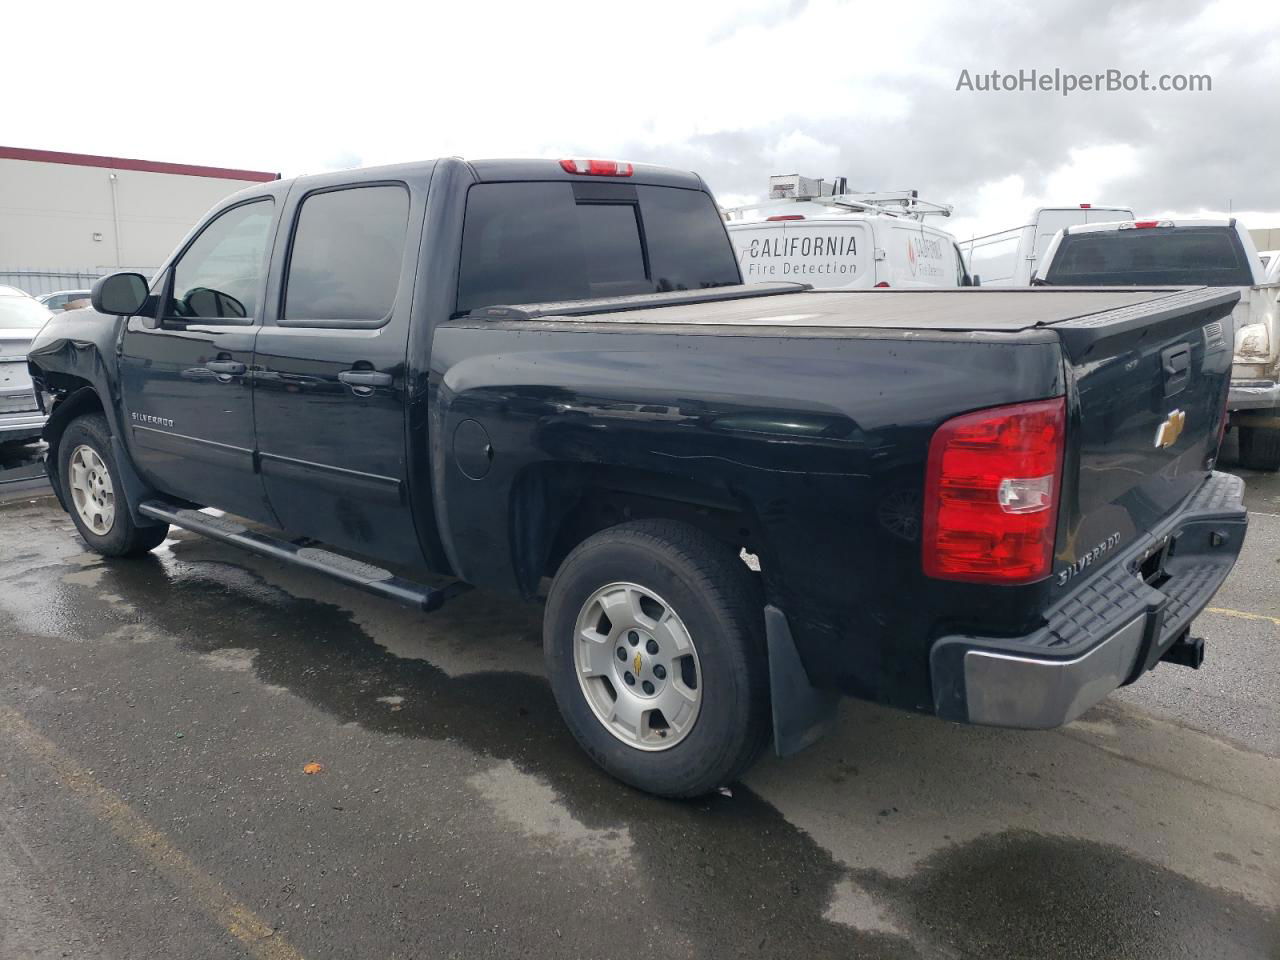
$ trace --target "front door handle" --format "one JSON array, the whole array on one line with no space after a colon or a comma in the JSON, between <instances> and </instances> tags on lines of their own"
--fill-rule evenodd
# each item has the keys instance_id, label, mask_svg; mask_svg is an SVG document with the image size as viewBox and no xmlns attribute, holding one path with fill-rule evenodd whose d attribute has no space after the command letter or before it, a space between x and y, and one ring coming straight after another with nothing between
<instances>
[{"instance_id":1,"label":"front door handle","mask_svg":"<svg viewBox=\"0 0 1280 960\"><path fill-rule=\"evenodd\" d=\"M220 360L206 362L205 366L210 372L221 375L243 375L246 371L246 366L243 362Z\"/></svg>"},{"instance_id":2,"label":"front door handle","mask_svg":"<svg viewBox=\"0 0 1280 960\"><path fill-rule=\"evenodd\" d=\"M378 371L359 369L353 369L339 373L338 378L342 383L354 387L386 387L392 385L393 379L391 374Z\"/></svg>"}]
</instances>

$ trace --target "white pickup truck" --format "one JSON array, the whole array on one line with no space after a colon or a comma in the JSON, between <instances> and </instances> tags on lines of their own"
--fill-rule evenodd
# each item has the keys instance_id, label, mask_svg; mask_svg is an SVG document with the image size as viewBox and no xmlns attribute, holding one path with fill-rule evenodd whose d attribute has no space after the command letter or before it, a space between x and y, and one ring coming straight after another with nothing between
<instances>
[{"instance_id":1,"label":"white pickup truck","mask_svg":"<svg viewBox=\"0 0 1280 960\"><path fill-rule=\"evenodd\" d=\"M1227 219L1170 219L1130 220L1074 226L1059 231L1047 247L1032 284L1074 286L1159 285L1237 287L1242 295L1233 312L1235 343L1229 401L1230 425L1239 429L1240 461L1245 467L1273 471L1280 469L1280 330L1276 329L1280 306L1280 275L1266 272L1247 230L1235 218Z\"/></svg>"}]
</instances>

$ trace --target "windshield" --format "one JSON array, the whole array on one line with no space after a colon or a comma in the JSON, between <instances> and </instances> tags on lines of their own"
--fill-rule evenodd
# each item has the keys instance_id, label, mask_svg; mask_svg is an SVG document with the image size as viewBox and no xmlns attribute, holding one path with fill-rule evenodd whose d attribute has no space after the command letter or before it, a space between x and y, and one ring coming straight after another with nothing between
<instances>
[{"instance_id":1,"label":"windshield","mask_svg":"<svg viewBox=\"0 0 1280 960\"><path fill-rule=\"evenodd\" d=\"M1253 283L1252 271L1234 228L1223 227L1163 227L1071 234L1063 236L1043 281L1053 285L1178 285L1247 286Z\"/></svg>"},{"instance_id":2,"label":"windshield","mask_svg":"<svg viewBox=\"0 0 1280 960\"><path fill-rule=\"evenodd\" d=\"M24 296L0 296L0 329L22 329L39 330L52 315L47 308L34 299Z\"/></svg>"}]
</instances>

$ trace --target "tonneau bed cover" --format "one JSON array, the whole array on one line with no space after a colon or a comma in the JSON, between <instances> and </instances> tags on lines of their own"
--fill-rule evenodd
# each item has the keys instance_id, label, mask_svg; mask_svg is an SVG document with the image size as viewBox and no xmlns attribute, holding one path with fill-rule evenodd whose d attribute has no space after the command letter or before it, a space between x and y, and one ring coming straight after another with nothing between
<instances>
[{"instance_id":1,"label":"tonneau bed cover","mask_svg":"<svg viewBox=\"0 0 1280 960\"><path fill-rule=\"evenodd\" d=\"M801 285L773 284L565 303L489 307L472 315L489 319L535 320L568 319L641 324L906 329L914 330L1014 332L1067 323L1082 330L1107 325L1109 335L1116 332L1111 324L1122 323L1127 313L1150 320L1153 313L1214 305L1239 295L1225 288L1077 288L1062 290L1040 288L810 291Z\"/></svg>"}]
</instances>

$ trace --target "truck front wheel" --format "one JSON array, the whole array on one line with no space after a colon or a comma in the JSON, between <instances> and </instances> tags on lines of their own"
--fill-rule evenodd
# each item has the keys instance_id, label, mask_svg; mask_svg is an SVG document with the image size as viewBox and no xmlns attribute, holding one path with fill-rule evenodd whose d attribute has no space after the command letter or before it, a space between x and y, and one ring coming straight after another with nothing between
<instances>
[{"instance_id":1,"label":"truck front wheel","mask_svg":"<svg viewBox=\"0 0 1280 960\"><path fill-rule=\"evenodd\" d=\"M161 544L168 534L168 524L139 526L134 523L122 493L122 487L110 441L109 427L101 413L81 415L67 426L58 443L58 467L65 503L81 537L93 551L108 556L135 556L146 552Z\"/></svg>"},{"instance_id":2,"label":"truck front wheel","mask_svg":"<svg viewBox=\"0 0 1280 960\"><path fill-rule=\"evenodd\" d=\"M1239 456L1241 465L1247 468L1266 471L1280 471L1280 428L1266 427L1241 427L1239 431Z\"/></svg>"},{"instance_id":3,"label":"truck front wheel","mask_svg":"<svg viewBox=\"0 0 1280 960\"><path fill-rule=\"evenodd\" d=\"M703 795L738 778L758 756L769 736L768 679L761 598L751 573L735 551L694 527L672 521L635 521L610 528L584 541L563 562L550 588L544 622L544 649L549 678L561 713L578 742L597 763L616 778L643 790L671 798Z\"/></svg>"}]
</instances>

